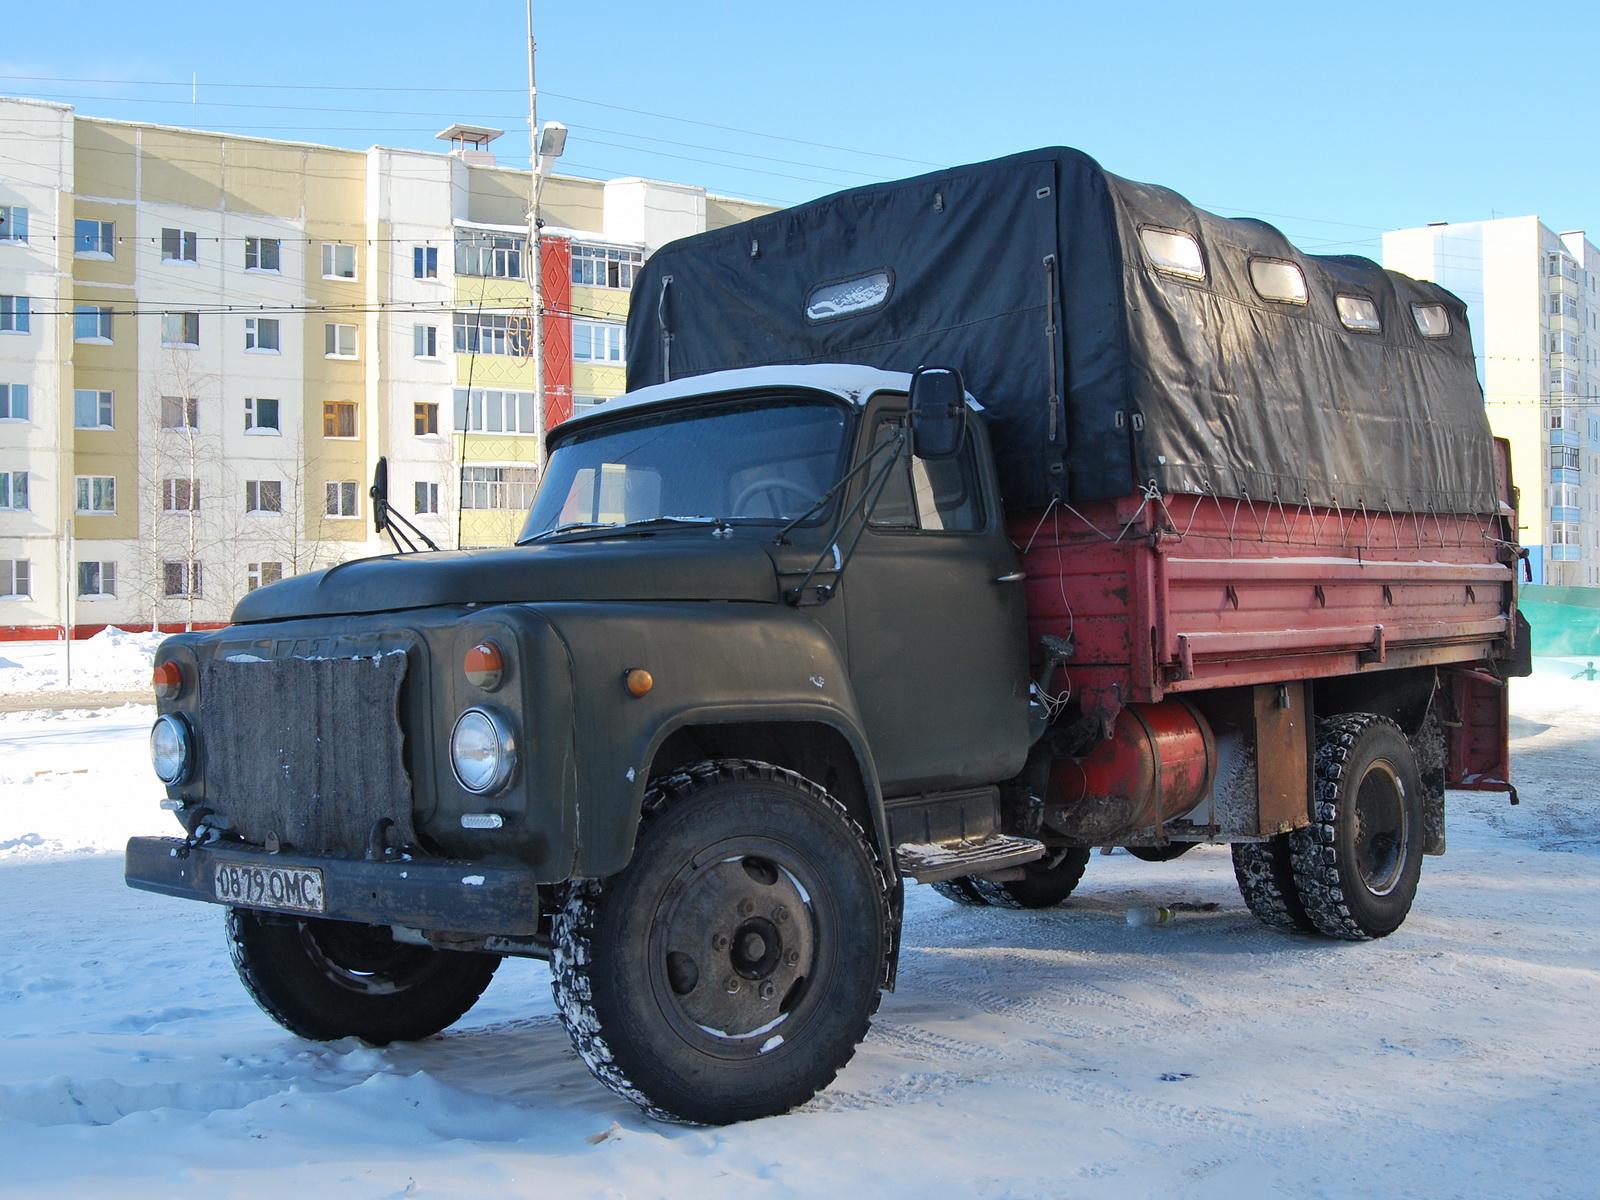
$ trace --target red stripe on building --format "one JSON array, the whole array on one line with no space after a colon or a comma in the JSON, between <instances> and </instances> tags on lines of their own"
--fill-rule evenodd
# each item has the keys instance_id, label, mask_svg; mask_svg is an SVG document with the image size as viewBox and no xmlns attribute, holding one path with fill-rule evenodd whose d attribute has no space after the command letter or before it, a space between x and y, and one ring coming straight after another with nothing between
<instances>
[{"instance_id":1,"label":"red stripe on building","mask_svg":"<svg viewBox=\"0 0 1600 1200\"><path fill-rule=\"evenodd\" d=\"M545 429L552 428L570 417L573 411L573 373L571 307L571 240L566 238L542 237L540 243L544 315L543 322L544 339L543 345L545 407Z\"/></svg>"}]
</instances>

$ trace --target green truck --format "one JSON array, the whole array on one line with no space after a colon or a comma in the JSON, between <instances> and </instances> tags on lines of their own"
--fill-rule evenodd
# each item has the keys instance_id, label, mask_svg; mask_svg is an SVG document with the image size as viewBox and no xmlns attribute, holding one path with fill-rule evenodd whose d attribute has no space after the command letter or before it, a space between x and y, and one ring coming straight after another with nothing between
<instances>
[{"instance_id":1,"label":"green truck","mask_svg":"<svg viewBox=\"0 0 1600 1200\"><path fill-rule=\"evenodd\" d=\"M515 546L362 559L251 592L225 629L170 637L158 653L152 759L184 836L129 841L129 885L224 906L238 974L265 1011L300 1036L389 1042L431 1036L469 1011L505 955L545 958L572 1043L600 1080L660 1118L719 1123L784 1112L825 1088L852 1055L895 973L906 879L968 904L1044 908L1071 895L1095 846L1120 845L1161 860L1205 841L1230 843L1243 898L1267 924L1355 941L1391 934L1410 911L1425 853L1443 853L1445 786L1507 789L1505 677L1526 669L1526 631L1516 618L1515 492L1483 419L1462 305L1447 293L1356 260L1302 256L1268 226L1212 218L1168 193L1116 179L1076 152L1054 149L854 192L664 248L639 276L630 323L630 392L553 429L540 488Z\"/></svg>"}]
</instances>

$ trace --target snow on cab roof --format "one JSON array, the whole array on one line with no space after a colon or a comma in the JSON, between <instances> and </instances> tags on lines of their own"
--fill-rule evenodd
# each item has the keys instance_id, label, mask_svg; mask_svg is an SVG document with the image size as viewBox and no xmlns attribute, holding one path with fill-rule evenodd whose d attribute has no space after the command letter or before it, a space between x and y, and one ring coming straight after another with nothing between
<instances>
[{"instance_id":1,"label":"snow on cab roof","mask_svg":"<svg viewBox=\"0 0 1600 1200\"><path fill-rule=\"evenodd\" d=\"M858 406L878 391L908 391L911 378L910 374L850 364L795 364L743 368L701 374L641 388L606 400L601 404L576 415L572 420L583 421L591 414L610 414L623 409L655 404L691 396L774 387L801 387L830 393Z\"/></svg>"}]
</instances>

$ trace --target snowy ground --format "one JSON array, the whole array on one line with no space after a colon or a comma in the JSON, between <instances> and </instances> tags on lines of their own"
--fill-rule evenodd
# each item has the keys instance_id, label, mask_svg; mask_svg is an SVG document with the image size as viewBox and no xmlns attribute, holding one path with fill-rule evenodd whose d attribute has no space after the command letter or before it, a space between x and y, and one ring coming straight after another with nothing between
<instances>
[{"instance_id":1,"label":"snowy ground","mask_svg":"<svg viewBox=\"0 0 1600 1200\"><path fill-rule=\"evenodd\" d=\"M1408 924L1388 940L1359 946L1268 932L1243 909L1224 849L1206 848L1164 866L1096 855L1078 895L1062 910L1032 913L955 908L925 888L911 889L899 991L886 999L870 1038L833 1087L796 1114L714 1131L653 1125L588 1077L555 1017L542 964L508 960L479 1006L443 1037L389 1050L299 1042L257 1011L236 981L223 946L220 910L124 889L117 851L128 834L172 832L145 760L148 707L93 714L0 714L0 1197L694 1197L1221 1197L1592 1197L1600 1121L1600 819L1593 783L1600 773L1600 683L1566 679L1581 664L1553 662L1513 688L1519 808L1494 795L1451 794L1450 854L1426 861L1422 892ZM1220 905L1157 928L1129 928L1127 909L1178 901Z\"/></svg>"}]
</instances>

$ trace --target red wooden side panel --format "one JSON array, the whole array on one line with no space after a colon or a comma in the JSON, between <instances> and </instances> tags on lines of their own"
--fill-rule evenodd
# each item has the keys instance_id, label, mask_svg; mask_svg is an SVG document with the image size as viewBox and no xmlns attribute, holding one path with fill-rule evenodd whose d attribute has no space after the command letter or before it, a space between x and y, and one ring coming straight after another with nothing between
<instances>
[{"instance_id":1,"label":"red wooden side panel","mask_svg":"<svg viewBox=\"0 0 1600 1200\"><path fill-rule=\"evenodd\" d=\"M1457 724L1449 728L1448 786L1474 790L1504 791L1509 789L1509 757L1508 748L1509 700L1507 688L1490 680L1464 674L1452 676L1451 697Z\"/></svg>"},{"instance_id":2,"label":"red wooden side panel","mask_svg":"<svg viewBox=\"0 0 1600 1200\"><path fill-rule=\"evenodd\" d=\"M552 428L570 417L573 411L573 375L571 309L571 240L566 238L542 237L540 243L544 308L544 321L545 429Z\"/></svg>"},{"instance_id":3,"label":"red wooden side panel","mask_svg":"<svg viewBox=\"0 0 1600 1200\"><path fill-rule=\"evenodd\" d=\"M1088 506L1012 515L1009 528L1027 569L1031 639L1047 632L1071 638L1077 651L1054 686L1072 688L1088 709L1110 714L1129 701L1157 701L1167 693L1439 663L1470 663L1501 657L1509 644L1515 587L1509 552L1509 509L1492 516L1374 512L1257 503L1206 496L1135 496Z\"/></svg>"}]
</instances>

